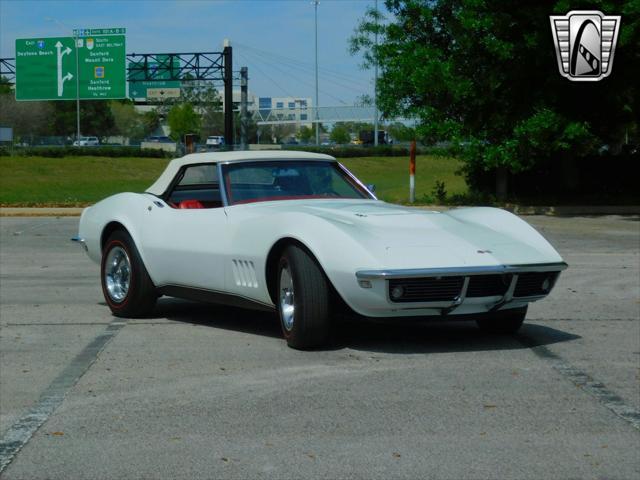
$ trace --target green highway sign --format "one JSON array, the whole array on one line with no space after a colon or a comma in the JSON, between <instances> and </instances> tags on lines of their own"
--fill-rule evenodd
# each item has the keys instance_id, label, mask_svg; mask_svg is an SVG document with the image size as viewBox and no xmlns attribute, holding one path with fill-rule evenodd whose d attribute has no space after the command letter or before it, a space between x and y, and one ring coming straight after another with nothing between
<instances>
[{"instance_id":1,"label":"green highway sign","mask_svg":"<svg viewBox=\"0 0 640 480\"><path fill-rule=\"evenodd\" d=\"M72 37L16 39L16 100L71 100L77 97L76 86L79 81L80 98L84 100L105 99L117 99L126 97L126 62L125 35L97 35L78 37L76 46ZM76 51L79 60L76 66Z\"/></svg>"},{"instance_id":2,"label":"green highway sign","mask_svg":"<svg viewBox=\"0 0 640 480\"><path fill-rule=\"evenodd\" d=\"M174 97L177 91L177 97L182 83L178 80L168 80L170 76L169 72L163 70L156 76L157 80L152 81L138 80L144 78L143 72L134 72L129 79L129 97L134 99L163 98ZM158 62L148 62L147 69L153 73L158 67L160 63L168 64L168 56L162 55L157 55ZM180 65L178 58L173 58L173 68L178 72Z\"/></svg>"},{"instance_id":3,"label":"green highway sign","mask_svg":"<svg viewBox=\"0 0 640 480\"><path fill-rule=\"evenodd\" d=\"M102 28L98 29L73 29L73 36L83 37L87 37L103 35L112 35L119 34L124 35L126 32L126 28Z\"/></svg>"}]
</instances>

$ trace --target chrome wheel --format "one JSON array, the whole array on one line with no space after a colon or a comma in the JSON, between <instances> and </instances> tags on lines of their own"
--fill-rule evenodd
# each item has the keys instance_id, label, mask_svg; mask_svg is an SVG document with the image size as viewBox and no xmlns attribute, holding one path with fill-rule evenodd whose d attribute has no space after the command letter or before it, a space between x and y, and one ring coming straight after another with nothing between
<instances>
[{"instance_id":1,"label":"chrome wheel","mask_svg":"<svg viewBox=\"0 0 640 480\"><path fill-rule=\"evenodd\" d=\"M116 246L109 251L105 262L104 273L104 280L107 292L111 300L116 303L121 303L126 297L129 291L131 274L131 266L129 257L126 252L122 247Z\"/></svg>"},{"instance_id":2,"label":"chrome wheel","mask_svg":"<svg viewBox=\"0 0 640 480\"><path fill-rule=\"evenodd\" d=\"M295 311L294 300L294 291L293 280L288 265L286 265L281 269L280 276L280 280L279 284L280 288L280 309L282 317L282 321L285 329L288 331L292 330L294 323L294 315Z\"/></svg>"}]
</instances>

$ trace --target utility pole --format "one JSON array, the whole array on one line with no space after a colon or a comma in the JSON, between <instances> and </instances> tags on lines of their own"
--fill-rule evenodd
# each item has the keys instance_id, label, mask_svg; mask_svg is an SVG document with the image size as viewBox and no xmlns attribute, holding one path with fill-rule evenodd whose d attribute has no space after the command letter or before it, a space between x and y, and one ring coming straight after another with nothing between
<instances>
[{"instance_id":1,"label":"utility pole","mask_svg":"<svg viewBox=\"0 0 640 480\"><path fill-rule=\"evenodd\" d=\"M248 150L247 134L248 112L247 105L248 107L248 67L241 67L240 73L241 79L241 99L240 110L241 114L240 135L241 150Z\"/></svg>"},{"instance_id":2,"label":"utility pole","mask_svg":"<svg viewBox=\"0 0 640 480\"><path fill-rule=\"evenodd\" d=\"M319 105L319 99L318 76L318 8L319 0L314 0L313 2L315 10L315 121L315 128L316 146L320 146L319 123L319 113L318 109Z\"/></svg>"},{"instance_id":3,"label":"utility pole","mask_svg":"<svg viewBox=\"0 0 640 480\"><path fill-rule=\"evenodd\" d=\"M375 32L374 61L374 100L373 98L374 106L374 146L378 146L378 134L379 124L378 126L379 117L377 105L377 91L378 69L377 51L378 43L378 0L375 0Z\"/></svg>"},{"instance_id":4,"label":"utility pole","mask_svg":"<svg viewBox=\"0 0 640 480\"><path fill-rule=\"evenodd\" d=\"M224 95L225 139L225 144L227 149L233 150L234 146L233 115L233 87L232 64L232 48L228 39L224 39L223 55L224 59Z\"/></svg>"}]
</instances>

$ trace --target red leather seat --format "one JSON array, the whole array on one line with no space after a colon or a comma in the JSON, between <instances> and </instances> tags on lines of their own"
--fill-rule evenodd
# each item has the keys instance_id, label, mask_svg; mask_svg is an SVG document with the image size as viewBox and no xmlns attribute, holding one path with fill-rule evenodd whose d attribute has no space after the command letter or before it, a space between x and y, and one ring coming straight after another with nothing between
<instances>
[{"instance_id":1,"label":"red leather seat","mask_svg":"<svg viewBox=\"0 0 640 480\"><path fill-rule=\"evenodd\" d=\"M187 199L189 200L184 200L179 203L178 206L179 209L200 209L205 208L203 204L198 200L192 199Z\"/></svg>"}]
</instances>

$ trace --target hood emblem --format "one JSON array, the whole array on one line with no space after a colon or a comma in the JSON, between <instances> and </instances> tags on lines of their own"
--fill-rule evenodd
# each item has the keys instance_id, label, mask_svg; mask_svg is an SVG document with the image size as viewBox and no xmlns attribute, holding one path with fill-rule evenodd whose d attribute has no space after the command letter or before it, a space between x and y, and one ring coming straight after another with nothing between
<instances>
[{"instance_id":1,"label":"hood emblem","mask_svg":"<svg viewBox=\"0 0 640 480\"><path fill-rule=\"evenodd\" d=\"M488 253L489 254L493 253L492 251L487 249L488 250L477 250L477 253L482 254Z\"/></svg>"}]
</instances>

